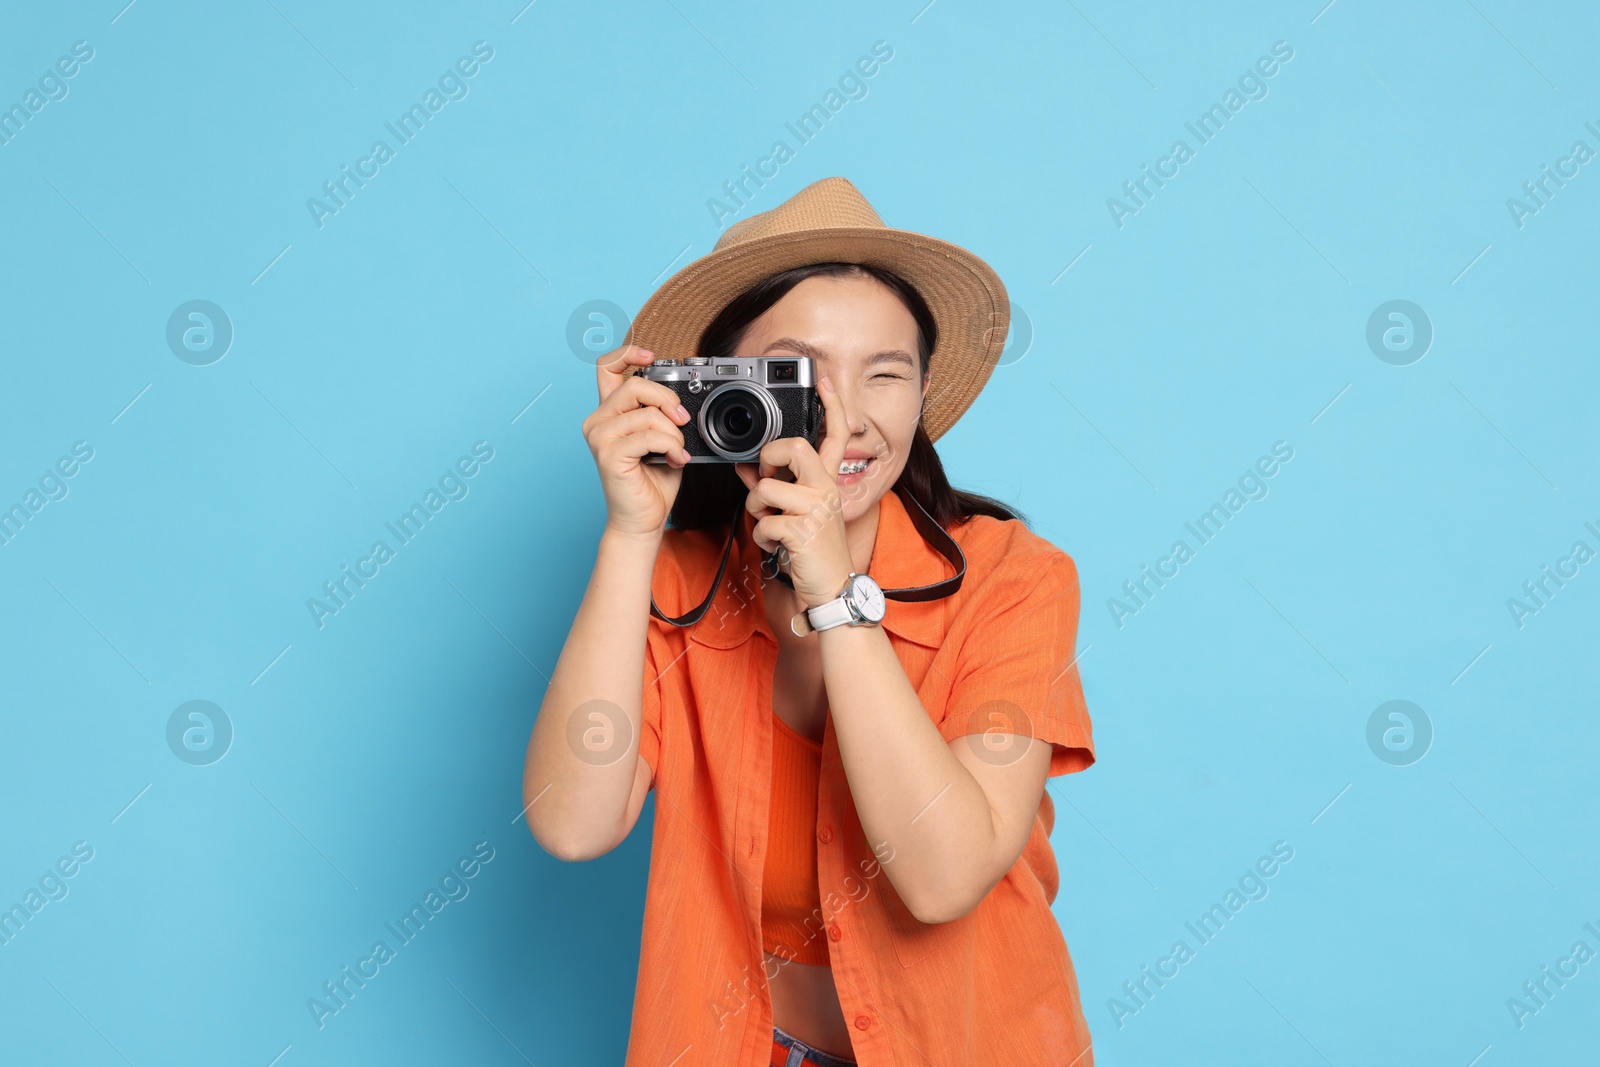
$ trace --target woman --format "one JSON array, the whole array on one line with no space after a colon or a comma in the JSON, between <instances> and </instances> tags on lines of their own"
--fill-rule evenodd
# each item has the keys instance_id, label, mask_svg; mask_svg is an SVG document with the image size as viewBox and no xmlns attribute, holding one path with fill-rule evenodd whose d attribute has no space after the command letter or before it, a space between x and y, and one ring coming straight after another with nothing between
<instances>
[{"instance_id":1,"label":"woman","mask_svg":"<svg viewBox=\"0 0 1600 1067\"><path fill-rule=\"evenodd\" d=\"M1070 959L1050 906L1059 882L1048 838L1054 815L1044 779L1093 764L1091 731L1073 658L1078 607L1077 571L1068 555L1032 533L1003 504L950 488L932 444L971 403L998 359L1009 315L1003 287L985 263L957 246L886 227L849 182L832 177L727 230L713 252L671 278L639 312L628 343L597 367L601 404L582 424L605 490L607 517L593 573L532 731L523 784L530 829L545 850L570 861L605 854L629 833L652 787L658 802L628 1066L659 1065L1093 1064ZM795 435L767 441L755 463L687 463L683 411L672 388L630 372L655 360L671 357L794 356L813 360L824 417L818 446ZM876 583L891 599L882 611L866 604Z\"/></svg>"}]
</instances>

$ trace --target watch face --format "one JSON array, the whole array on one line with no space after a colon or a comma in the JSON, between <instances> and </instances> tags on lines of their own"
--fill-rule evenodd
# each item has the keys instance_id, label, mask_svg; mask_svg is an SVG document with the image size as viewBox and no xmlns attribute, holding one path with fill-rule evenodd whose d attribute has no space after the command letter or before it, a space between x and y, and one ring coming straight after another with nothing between
<instances>
[{"instance_id":1,"label":"watch face","mask_svg":"<svg viewBox=\"0 0 1600 1067\"><path fill-rule=\"evenodd\" d=\"M880 623L886 615L886 602L880 587L869 575L859 574L852 580L850 598L855 608L868 623Z\"/></svg>"}]
</instances>

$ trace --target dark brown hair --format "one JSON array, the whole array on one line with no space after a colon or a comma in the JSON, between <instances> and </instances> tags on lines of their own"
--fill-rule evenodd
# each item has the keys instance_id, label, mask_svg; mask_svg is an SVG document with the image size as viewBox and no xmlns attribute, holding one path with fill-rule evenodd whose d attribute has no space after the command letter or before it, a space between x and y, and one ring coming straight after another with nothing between
<instances>
[{"instance_id":1,"label":"dark brown hair","mask_svg":"<svg viewBox=\"0 0 1600 1067\"><path fill-rule=\"evenodd\" d=\"M735 353L748 326L800 282L811 277L871 277L887 287L905 305L917 324L919 356L923 378L929 373L932 353L937 343L937 327L931 311L916 289L896 274L874 265L825 261L792 268L764 279L731 301L706 328L700 339L696 355L711 359L728 358ZM919 420L904 467L892 490L912 496L946 530L979 514L1029 524L1021 513L993 498L952 488L933 443ZM681 485L669 518L670 527L698 529L723 527L736 514L740 503L749 493L731 463L697 463L684 466Z\"/></svg>"}]
</instances>

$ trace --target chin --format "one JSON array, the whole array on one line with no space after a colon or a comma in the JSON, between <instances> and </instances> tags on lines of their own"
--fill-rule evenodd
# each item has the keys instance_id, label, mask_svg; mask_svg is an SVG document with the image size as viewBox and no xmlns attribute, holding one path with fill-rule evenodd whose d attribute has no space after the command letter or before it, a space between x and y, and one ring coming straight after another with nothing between
<instances>
[{"instance_id":1,"label":"chin","mask_svg":"<svg viewBox=\"0 0 1600 1067\"><path fill-rule=\"evenodd\" d=\"M878 502L889 491L892 483L886 482L879 485L874 485L865 490L857 488L856 495L845 495L842 513L844 521L848 524L860 518Z\"/></svg>"}]
</instances>

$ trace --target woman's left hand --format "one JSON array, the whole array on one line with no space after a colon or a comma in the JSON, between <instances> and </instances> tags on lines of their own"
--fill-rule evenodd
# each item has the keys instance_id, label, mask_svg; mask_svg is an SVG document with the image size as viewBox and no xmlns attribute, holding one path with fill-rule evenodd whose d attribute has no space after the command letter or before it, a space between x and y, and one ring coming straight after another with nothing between
<instances>
[{"instance_id":1,"label":"woman's left hand","mask_svg":"<svg viewBox=\"0 0 1600 1067\"><path fill-rule=\"evenodd\" d=\"M827 377L822 377L818 390L824 409L826 434L817 450L803 437L781 437L768 442L759 453L760 464L735 463L736 473L750 490L745 507L758 519L753 529L754 540L763 551L777 551L779 563L785 563L796 593L807 609L837 598L854 568L847 541L837 474L850 436L841 400ZM793 482L771 476L784 468L794 473Z\"/></svg>"}]
</instances>

